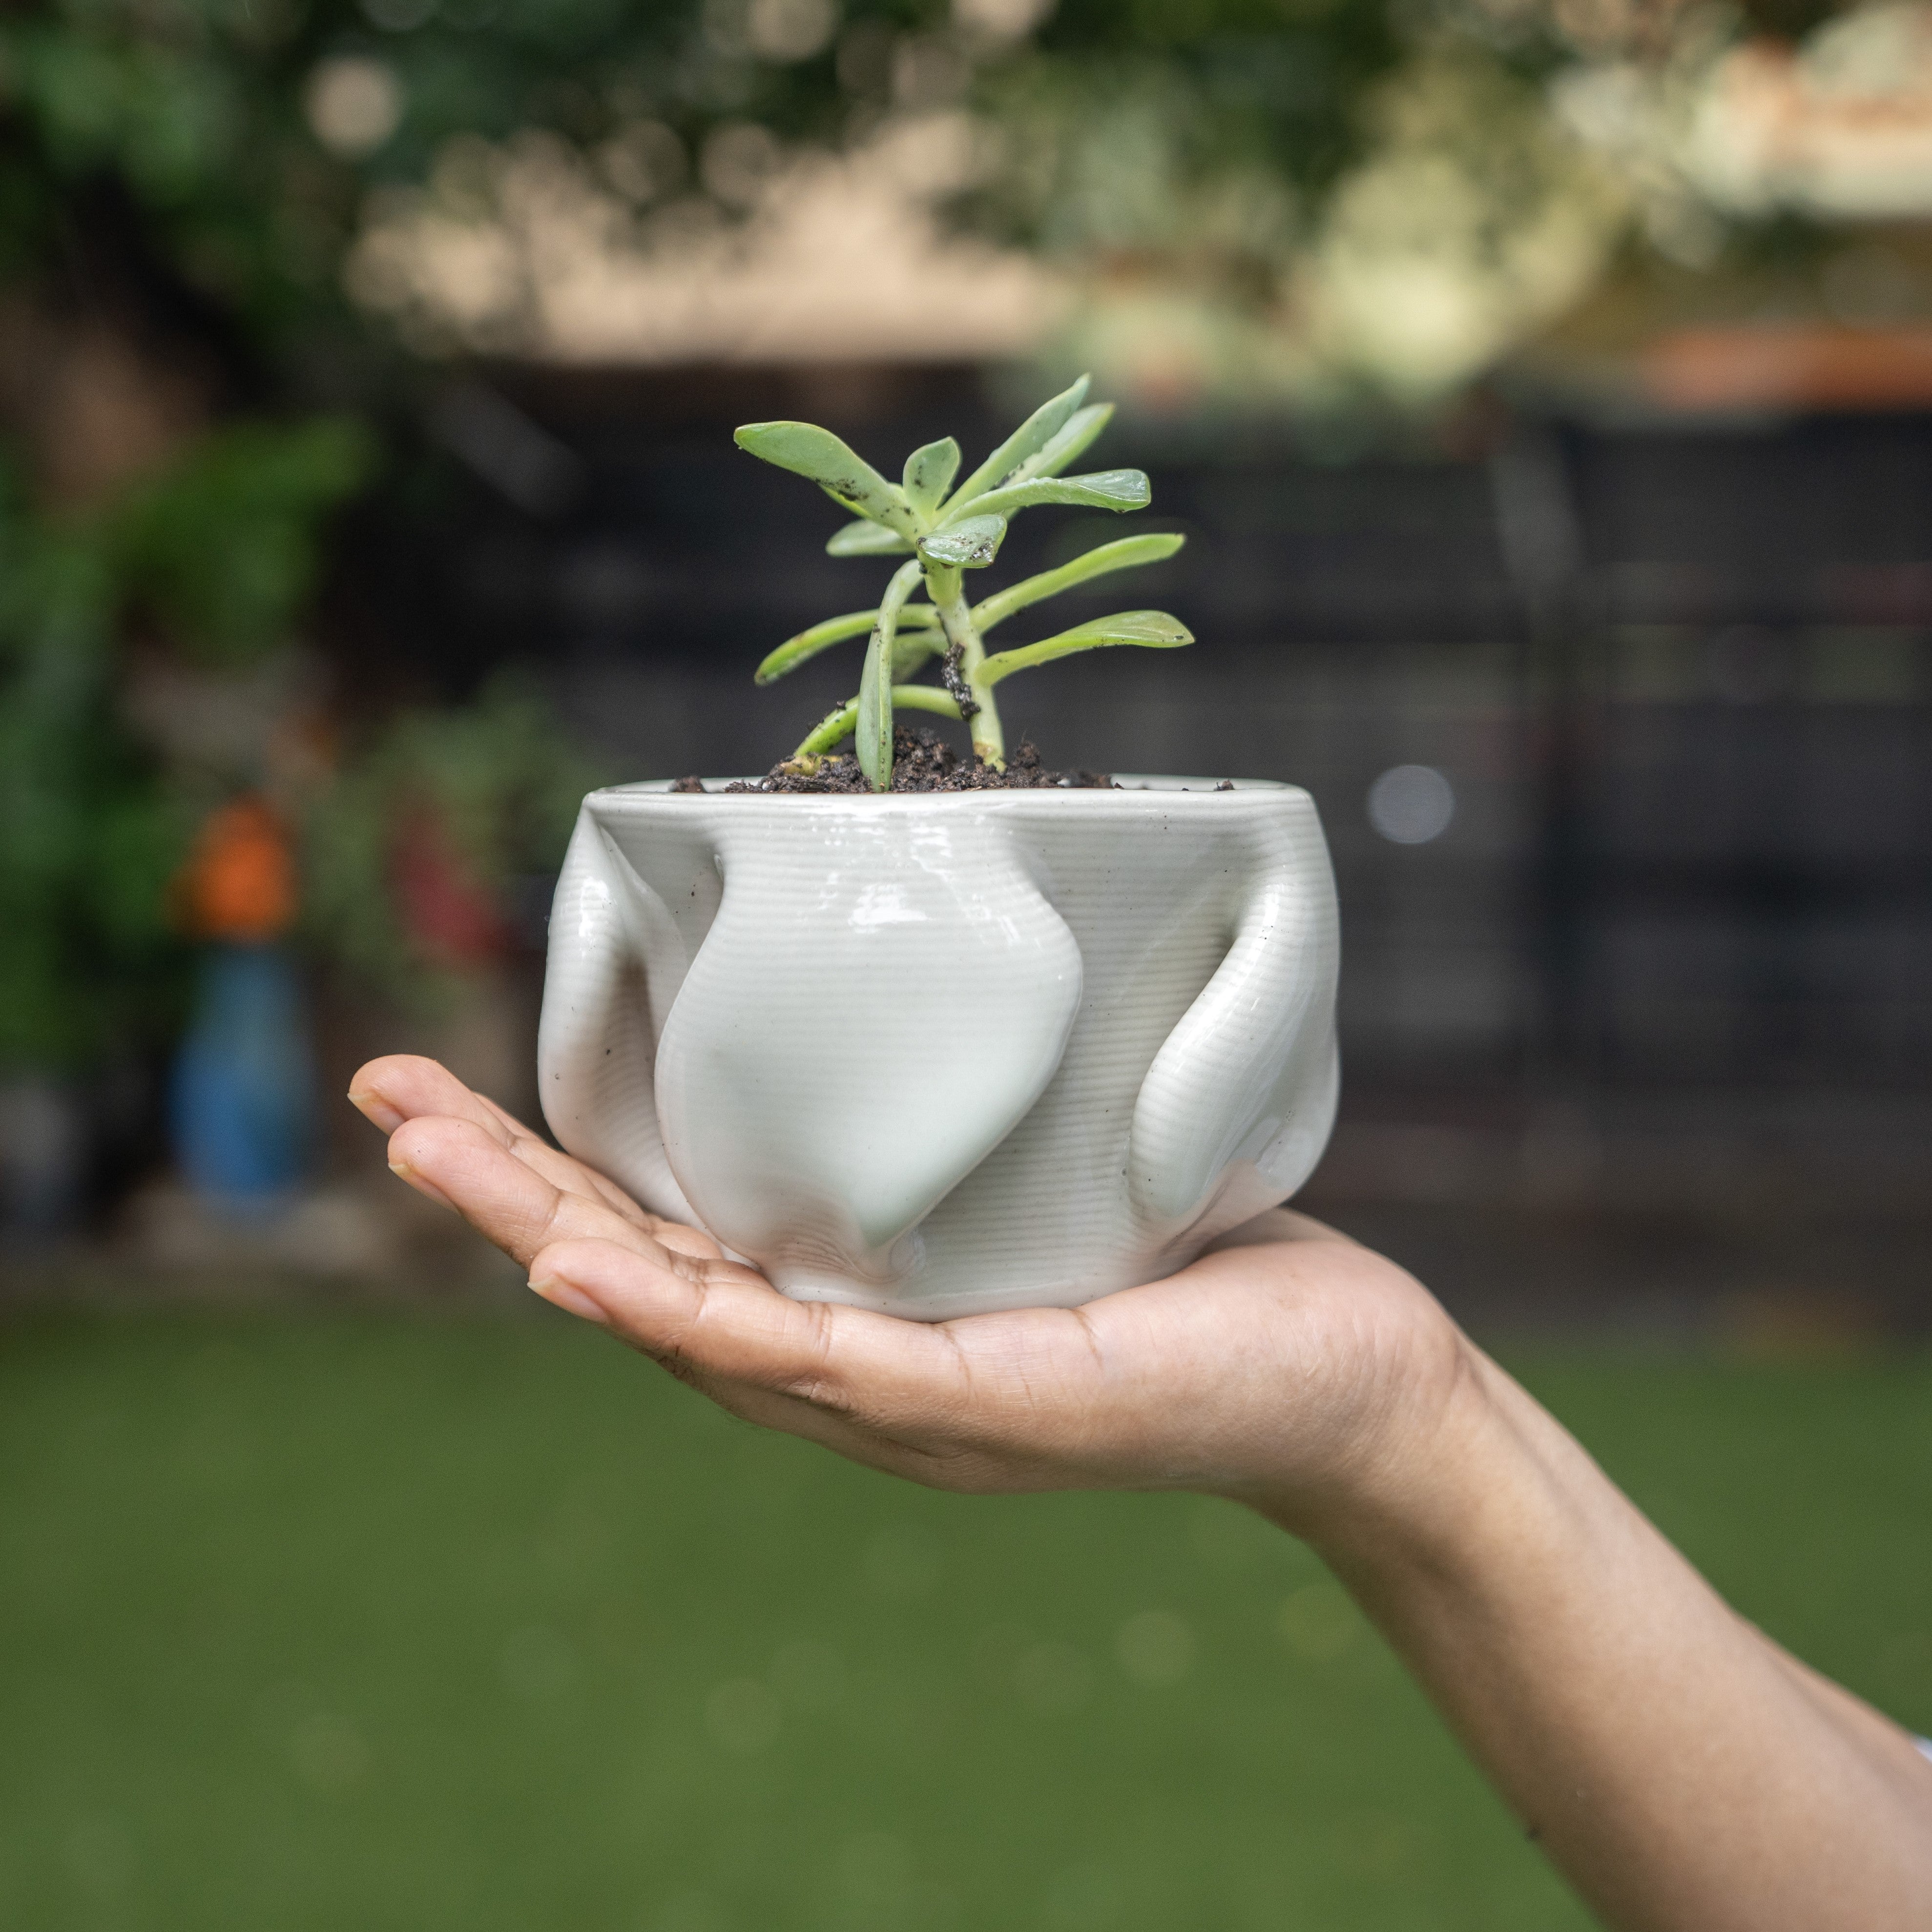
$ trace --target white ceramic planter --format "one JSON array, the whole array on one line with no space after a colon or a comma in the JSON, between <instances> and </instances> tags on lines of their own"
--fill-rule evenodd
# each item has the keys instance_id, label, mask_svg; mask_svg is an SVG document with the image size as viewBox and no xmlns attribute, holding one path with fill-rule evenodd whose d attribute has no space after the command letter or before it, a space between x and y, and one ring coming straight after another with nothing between
<instances>
[{"instance_id":1,"label":"white ceramic planter","mask_svg":"<svg viewBox=\"0 0 1932 1932\"><path fill-rule=\"evenodd\" d=\"M1172 1273L1222 1232L1291 1195L1315 1166L1331 1126L1338 1081L1333 1023L1338 930L1332 876L1312 801L1300 789L1268 783L1124 778L1120 790L1022 790L885 796L674 794L662 784L613 788L586 799L555 898L538 1057L545 1115L563 1146L626 1186L652 1211L700 1225L795 1298L841 1300L932 1320L1016 1306L1069 1305Z\"/></svg>"}]
</instances>

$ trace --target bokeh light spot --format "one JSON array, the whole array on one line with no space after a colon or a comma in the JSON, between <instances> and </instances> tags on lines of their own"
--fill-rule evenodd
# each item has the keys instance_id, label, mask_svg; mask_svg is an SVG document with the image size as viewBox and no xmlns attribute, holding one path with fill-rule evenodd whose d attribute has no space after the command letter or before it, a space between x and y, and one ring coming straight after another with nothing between
<instances>
[{"instance_id":1,"label":"bokeh light spot","mask_svg":"<svg viewBox=\"0 0 1932 1932\"><path fill-rule=\"evenodd\" d=\"M650 1923L650 1932L728 1932L731 1919L722 1905L708 1892L694 1891L679 1894L666 1901Z\"/></svg>"},{"instance_id":2,"label":"bokeh light spot","mask_svg":"<svg viewBox=\"0 0 1932 1932\"><path fill-rule=\"evenodd\" d=\"M290 1761L298 1778L314 1790L326 1793L340 1792L359 1780L368 1768L370 1753L361 1732L352 1720L338 1714L319 1711L302 1719L295 1727L289 1739Z\"/></svg>"},{"instance_id":3,"label":"bokeh light spot","mask_svg":"<svg viewBox=\"0 0 1932 1932\"><path fill-rule=\"evenodd\" d=\"M1285 1642L1297 1654L1310 1661L1330 1661L1347 1652L1358 1640L1364 1626L1359 1613L1338 1585L1326 1581L1308 1583L1292 1592L1281 1604L1276 1626Z\"/></svg>"},{"instance_id":4,"label":"bokeh light spot","mask_svg":"<svg viewBox=\"0 0 1932 1932\"><path fill-rule=\"evenodd\" d=\"M546 1627L534 1627L516 1632L506 1642L499 1659L500 1673L506 1687L521 1700L536 1706L552 1705L573 1688L578 1676L578 1660L573 1647L560 1633Z\"/></svg>"},{"instance_id":5,"label":"bokeh light spot","mask_svg":"<svg viewBox=\"0 0 1932 1932\"><path fill-rule=\"evenodd\" d=\"M707 1727L716 1741L725 1750L740 1754L750 1754L766 1749L776 1741L782 1724L782 1708L774 1692L763 1682L751 1678L728 1680L715 1688L706 1701L705 1714Z\"/></svg>"},{"instance_id":6,"label":"bokeh light spot","mask_svg":"<svg viewBox=\"0 0 1932 1932\"><path fill-rule=\"evenodd\" d=\"M866 1581L880 1594L897 1601L911 1601L928 1594L938 1582L941 1566L941 1552L937 1539L922 1526L903 1522L880 1529L868 1543L862 1563Z\"/></svg>"},{"instance_id":7,"label":"bokeh light spot","mask_svg":"<svg viewBox=\"0 0 1932 1932\"><path fill-rule=\"evenodd\" d=\"M784 1645L775 1657L769 1674L773 1687L783 1704L803 1712L822 1713L834 1709L846 1696L849 1679L844 1661L828 1644L802 1638Z\"/></svg>"},{"instance_id":8,"label":"bokeh light spot","mask_svg":"<svg viewBox=\"0 0 1932 1932\"><path fill-rule=\"evenodd\" d=\"M1094 1668L1087 1657L1070 1645L1048 1641L1033 1646L1019 1658L1014 1672L1016 1686L1024 1700L1042 1711L1066 1714L1083 1707L1093 1694Z\"/></svg>"},{"instance_id":9,"label":"bokeh light spot","mask_svg":"<svg viewBox=\"0 0 1932 1932\"><path fill-rule=\"evenodd\" d=\"M359 159L383 146L394 132L403 116L404 96L400 81L387 63L364 56L346 56L322 61L314 69L304 92L304 108L311 129L326 148L344 159Z\"/></svg>"},{"instance_id":10,"label":"bokeh light spot","mask_svg":"<svg viewBox=\"0 0 1932 1932\"><path fill-rule=\"evenodd\" d=\"M1196 1659L1196 1643L1188 1624L1176 1613L1151 1609L1130 1618L1122 1625L1115 1640L1115 1657L1124 1672L1133 1682L1149 1688L1176 1684L1190 1672Z\"/></svg>"},{"instance_id":11,"label":"bokeh light spot","mask_svg":"<svg viewBox=\"0 0 1932 1932\"><path fill-rule=\"evenodd\" d=\"M1454 815L1456 800L1448 778L1435 768L1418 764L1403 764L1385 770L1371 784L1367 796L1367 814L1371 826L1383 838L1394 843L1411 845L1430 843L1447 830Z\"/></svg>"}]
</instances>

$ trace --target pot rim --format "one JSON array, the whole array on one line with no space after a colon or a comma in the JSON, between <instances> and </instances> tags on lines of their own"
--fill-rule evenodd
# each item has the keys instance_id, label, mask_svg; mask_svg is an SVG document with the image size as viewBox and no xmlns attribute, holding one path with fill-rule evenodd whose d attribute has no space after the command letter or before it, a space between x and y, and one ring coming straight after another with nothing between
<instances>
[{"instance_id":1,"label":"pot rim","mask_svg":"<svg viewBox=\"0 0 1932 1932\"><path fill-rule=\"evenodd\" d=\"M673 790L678 781L664 778L603 787L587 794L585 802L634 801L658 798L772 802L778 801L812 809L926 807L1039 800L1056 796L1080 800L1091 808L1118 810L1158 794L1165 802L1184 797L1191 801L1186 809L1211 808L1245 794L1307 795L1304 788L1288 782L1268 778L1220 778L1208 776L1115 772L1113 787L1052 786L1004 788L932 792L730 793L722 788L731 784L756 782L754 779L706 776L702 794Z\"/></svg>"}]
</instances>

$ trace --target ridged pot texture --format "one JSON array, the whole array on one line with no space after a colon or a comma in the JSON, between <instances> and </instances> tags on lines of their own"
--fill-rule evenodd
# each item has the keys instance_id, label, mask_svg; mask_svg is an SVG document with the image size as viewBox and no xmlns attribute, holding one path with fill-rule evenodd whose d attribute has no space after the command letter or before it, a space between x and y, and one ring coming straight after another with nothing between
<instances>
[{"instance_id":1,"label":"ridged pot texture","mask_svg":"<svg viewBox=\"0 0 1932 1932\"><path fill-rule=\"evenodd\" d=\"M1339 936L1332 874L1312 800L1295 787L1124 776L1120 790L1022 790L879 796L674 793L662 784L616 787L586 798L555 897L538 1050L544 1112L562 1145L623 1185L650 1210L700 1226L788 1293L932 1319L1013 1306L1074 1304L1175 1271L1222 1232L1292 1194L1315 1166L1331 1127L1338 1084L1333 1017Z\"/></svg>"}]
</instances>

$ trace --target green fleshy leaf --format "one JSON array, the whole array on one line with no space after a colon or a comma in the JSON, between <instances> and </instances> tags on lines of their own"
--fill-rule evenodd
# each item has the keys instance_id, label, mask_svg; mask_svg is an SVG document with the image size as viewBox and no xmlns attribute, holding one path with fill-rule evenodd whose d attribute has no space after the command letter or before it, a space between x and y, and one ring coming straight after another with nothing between
<instances>
[{"instance_id":1,"label":"green fleshy leaf","mask_svg":"<svg viewBox=\"0 0 1932 1932\"><path fill-rule=\"evenodd\" d=\"M836 436L818 426L794 421L741 425L734 434L739 446L760 459L810 478L844 506L906 537L915 534L918 522L902 490L886 480Z\"/></svg>"},{"instance_id":2,"label":"green fleshy leaf","mask_svg":"<svg viewBox=\"0 0 1932 1932\"><path fill-rule=\"evenodd\" d=\"M1120 569L1162 561L1174 554L1186 541L1181 534L1148 534L1120 539L1099 546L1059 568L1022 580L976 604L971 613L976 626L982 634L1019 610L1090 579Z\"/></svg>"},{"instance_id":3,"label":"green fleshy leaf","mask_svg":"<svg viewBox=\"0 0 1932 1932\"><path fill-rule=\"evenodd\" d=\"M754 672L754 682L760 686L770 684L834 644L870 632L879 615L876 608L827 619L789 639L769 654ZM938 614L931 605L910 606L899 614L900 626L934 626L938 623Z\"/></svg>"},{"instance_id":4,"label":"green fleshy leaf","mask_svg":"<svg viewBox=\"0 0 1932 1932\"><path fill-rule=\"evenodd\" d=\"M972 507L975 515L997 514L1009 518L1024 509L1040 505L1070 505L1122 512L1145 508L1150 500L1150 489L1144 472L1127 469L1058 479L1041 478L1004 487L980 497Z\"/></svg>"},{"instance_id":5,"label":"green fleshy leaf","mask_svg":"<svg viewBox=\"0 0 1932 1932\"><path fill-rule=\"evenodd\" d=\"M950 693L935 686L914 684L895 685L892 694L896 707L915 709L958 719L961 715L957 701Z\"/></svg>"},{"instance_id":6,"label":"green fleshy leaf","mask_svg":"<svg viewBox=\"0 0 1932 1932\"><path fill-rule=\"evenodd\" d=\"M1070 464L1078 459L1105 430L1115 412L1115 405L1110 403L1089 406L1078 411L1041 449L1022 464L1007 481L1015 482L1060 476Z\"/></svg>"},{"instance_id":7,"label":"green fleshy leaf","mask_svg":"<svg viewBox=\"0 0 1932 1932\"><path fill-rule=\"evenodd\" d=\"M912 549L912 541L876 523L862 519L842 526L826 542L826 554L839 557L899 554Z\"/></svg>"},{"instance_id":8,"label":"green fleshy leaf","mask_svg":"<svg viewBox=\"0 0 1932 1932\"><path fill-rule=\"evenodd\" d=\"M876 609L832 617L794 636L768 654L754 674L754 684L769 685L835 643L870 632L877 618Z\"/></svg>"},{"instance_id":9,"label":"green fleshy leaf","mask_svg":"<svg viewBox=\"0 0 1932 1932\"><path fill-rule=\"evenodd\" d=\"M950 436L918 448L906 460L902 488L917 518L928 524L934 517L957 472L962 455L957 441Z\"/></svg>"},{"instance_id":10,"label":"green fleshy leaf","mask_svg":"<svg viewBox=\"0 0 1932 1932\"><path fill-rule=\"evenodd\" d=\"M853 730L856 720L857 700L855 698L833 709L800 742L793 752L791 763L814 761L827 753Z\"/></svg>"},{"instance_id":11,"label":"green fleshy leaf","mask_svg":"<svg viewBox=\"0 0 1932 1932\"><path fill-rule=\"evenodd\" d=\"M994 561L1008 527L1005 517L993 514L968 516L920 539L916 547L920 559L927 564L954 568L983 568Z\"/></svg>"},{"instance_id":12,"label":"green fleshy leaf","mask_svg":"<svg viewBox=\"0 0 1932 1932\"><path fill-rule=\"evenodd\" d=\"M986 659L978 675L978 682L990 688L1016 671L1088 650L1127 645L1169 649L1192 643L1192 634L1169 614L1154 610L1121 613L1094 620L1040 642L994 654Z\"/></svg>"},{"instance_id":13,"label":"green fleshy leaf","mask_svg":"<svg viewBox=\"0 0 1932 1932\"><path fill-rule=\"evenodd\" d=\"M817 760L855 730L860 701L856 697L830 712L799 746L792 755L794 760ZM892 695L895 709L918 710L957 719L960 716L956 700L940 688L930 685L901 684L894 686Z\"/></svg>"},{"instance_id":14,"label":"green fleshy leaf","mask_svg":"<svg viewBox=\"0 0 1932 1932\"><path fill-rule=\"evenodd\" d=\"M1040 406L978 467L956 491L947 507L954 512L1009 479L1014 471L1058 434L1084 402L1091 379L1084 374L1068 389Z\"/></svg>"},{"instance_id":15,"label":"green fleshy leaf","mask_svg":"<svg viewBox=\"0 0 1932 1932\"><path fill-rule=\"evenodd\" d=\"M861 770L875 791L889 790L891 784L892 727L891 688L892 638L876 626L872 634L862 674L854 723L855 753Z\"/></svg>"},{"instance_id":16,"label":"green fleshy leaf","mask_svg":"<svg viewBox=\"0 0 1932 1932\"><path fill-rule=\"evenodd\" d=\"M868 646L858 695L855 727L855 753L862 772L875 790L890 790L892 770L892 668L898 616L922 578L922 566L916 559L901 566L894 574L879 608Z\"/></svg>"}]
</instances>

